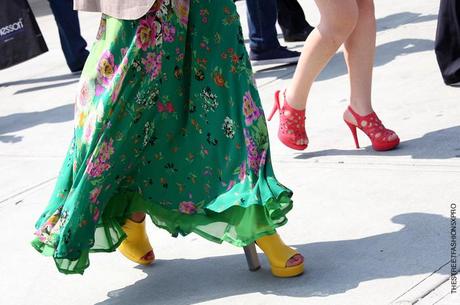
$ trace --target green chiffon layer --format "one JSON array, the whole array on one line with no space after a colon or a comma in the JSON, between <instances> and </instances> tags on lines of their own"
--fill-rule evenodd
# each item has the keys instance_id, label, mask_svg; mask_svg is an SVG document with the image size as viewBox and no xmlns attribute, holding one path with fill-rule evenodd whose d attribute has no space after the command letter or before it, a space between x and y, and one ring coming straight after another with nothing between
<instances>
[{"instance_id":1,"label":"green chiffon layer","mask_svg":"<svg viewBox=\"0 0 460 305\"><path fill-rule=\"evenodd\" d=\"M42 254L53 257L59 272L82 274L89 265L89 252L114 251L126 236L121 227L132 212L145 211L157 227L167 230L173 236L195 233L213 242L228 242L236 246L244 246L267 234L273 234L276 228L286 223L286 213L292 208L291 191L276 180L271 165L267 127L245 48L239 20L233 1L187 0L165 0L157 2L150 12L139 20L127 21L103 16L97 38L82 74L76 99L74 135L50 200L36 224L36 237L31 244Z\"/></svg>"}]
</instances>

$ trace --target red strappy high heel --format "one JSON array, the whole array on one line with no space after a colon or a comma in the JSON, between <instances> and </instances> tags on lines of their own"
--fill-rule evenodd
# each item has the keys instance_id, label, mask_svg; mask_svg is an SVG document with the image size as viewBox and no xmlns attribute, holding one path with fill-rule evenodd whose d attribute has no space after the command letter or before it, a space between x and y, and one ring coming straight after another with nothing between
<instances>
[{"instance_id":1,"label":"red strappy high heel","mask_svg":"<svg viewBox=\"0 0 460 305\"><path fill-rule=\"evenodd\" d=\"M385 151L393 149L401 142L399 138L394 131L386 128L384 126L380 120L377 116L375 112L369 114L364 116L357 114L349 105L348 110L356 120L357 125L347 121L344 116L344 120L350 129L355 140L356 148L359 148L359 145L356 128L358 128L364 132L369 138L371 140L373 149L377 151ZM389 140L392 135L393 139Z\"/></svg>"},{"instance_id":2,"label":"red strappy high heel","mask_svg":"<svg viewBox=\"0 0 460 305\"><path fill-rule=\"evenodd\" d=\"M269 122L278 110L280 114L280 123L278 133L278 137L282 143L291 148L297 150L303 150L307 148L308 144L308 138L305 129L305 110L298 110L293 108L288 104L286 100L285 93L283 94L284 98L283 107L280 106L280 91L275 91L275 103L272 111L268 119Z\"/></svg>"}]
</instances>

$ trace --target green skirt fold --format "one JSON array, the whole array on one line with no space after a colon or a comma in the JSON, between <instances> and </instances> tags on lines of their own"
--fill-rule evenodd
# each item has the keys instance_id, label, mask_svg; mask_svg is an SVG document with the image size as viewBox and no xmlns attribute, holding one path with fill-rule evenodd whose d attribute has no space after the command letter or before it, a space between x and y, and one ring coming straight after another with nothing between
<instances>
[{"instance_id":1,"label":"green skirt fold","mask_svg":"<svg viewBox=\"0 0 460 305\"><path fill-rule=\"evenodd\" d=\"M291 191L276 180L271 166L268 133L258 93L255 87L236 8L231 0L212 1L208 0L166 0L157 2L147 15L138 20L130 21L103 16L98 33L80 80L76 99L74 133L53 193L47 206L36 224L36 237L31 244L42 254L53 257L59 272L82 274L89 265L89 252L114 251L126 236L121 227L132 212L145 211L157 227L167 230L173 236L195 233L213 242L228 242L236 246L244 246L265 235L274 233L276 228L286 223L286 214L292 208Z\"/></svg>"}]
</instances>

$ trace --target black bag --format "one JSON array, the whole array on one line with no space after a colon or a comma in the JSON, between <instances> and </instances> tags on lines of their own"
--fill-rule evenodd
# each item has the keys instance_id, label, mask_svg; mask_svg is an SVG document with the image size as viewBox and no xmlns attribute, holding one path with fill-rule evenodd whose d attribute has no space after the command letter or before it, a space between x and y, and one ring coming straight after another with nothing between
<instances>
[{"instance_id":1,"label":"black bag","mask_svg":"<svg viewBox=\"0 0 460 305\"><path fill-rule=\"evenodd\" d=\"M435 43L435 50L437 59L444 81L448 85L460 85L460 1L456 0L441 0L438 18L438 24Z\"/></svg>"},{"instance_id":2,"label":"black bag","mask_svg":"<svg viewBox=\"0 0 460 305\"><path fill-rule=\"evenodd\" d=\"M46 44L27 0L0 0L0 70L25 61L48 51Z\"/></svg>"}]
</instances>

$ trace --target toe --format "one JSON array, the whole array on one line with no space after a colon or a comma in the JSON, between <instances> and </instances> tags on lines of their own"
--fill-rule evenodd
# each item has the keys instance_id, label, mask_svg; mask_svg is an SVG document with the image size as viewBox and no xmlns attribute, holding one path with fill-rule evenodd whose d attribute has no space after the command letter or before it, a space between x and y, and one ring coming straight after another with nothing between
<instances>
[{"instance_id":1,"label":"toe","mask_svg":"<svg viewBox=\"0 0 460 305\"><path fill-rule=\"evenodd\" d=\"M289 259L286 265L288 267L296 266L302 264L304 260L303 256L301 254L297 254L295 255Z\"/></svg>"},{"instance_id":2,"label":"toe","mask_svg":"<svg viewBox=\"0 0 460 305\"><path fill-rule=\"evenodd\" d=\"M144 260L149 261L154 259L154 255L153 251L149 251L146 255L141 258Z\"/></svg>"},{"instance_id":3,"label":"toe","mask_svg":"<svg viewBox=\"0 0 460 305\"><path fill-rule=\"evenodd\" d=\"M393 141L397 139L399 137L395 134L397 133L392 133L394 134L391 134L388 138L389 141Z\"/></svg>"}]
</instances>

